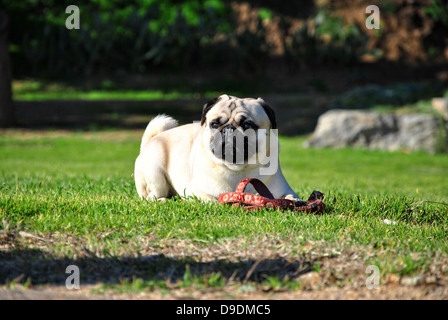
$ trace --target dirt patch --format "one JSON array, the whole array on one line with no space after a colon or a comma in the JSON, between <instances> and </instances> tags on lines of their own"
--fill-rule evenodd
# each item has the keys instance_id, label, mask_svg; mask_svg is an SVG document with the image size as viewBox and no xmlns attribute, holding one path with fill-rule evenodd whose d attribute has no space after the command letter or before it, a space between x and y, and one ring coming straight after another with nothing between
<instances>
[{"instance_id":1,"label":"dirt patch","mask_svg":"<svg viewBox=\"0 0 448 320\"><path fill-rule=\"evenodd\" d=\"M137 141L141 139L144 129L130 129L124 130L116 129L109 131L76 131L64 129L58 129L48 130L23 128L21 129L5 129L1 130L1 134L6 137L14 138L24 140L29 140L43 138L48 138L52 139L57 138L64 138L78 136L84 139L95 139L105 141Z\"/></svg>"},{"instance_id":2,"label":"dirt patch","mask_svg":"<svg viewBox=\"0 0 448 320\"><path fill-rule=\"evenodd\" d=\"M184 240L157 240L151 237L140 236L123 245L123 253L110 255L101 246L95 247L89 246L86 239L62 234L38 235L25 232L13 233L1 232L0 237L0 283L4 284L0 292L0 299L260 299L448 299L448 277L445 269L448 261L446 256L435 257L431 268L418 275L402 276L395 274L381 275L379 289L368 289L365 284L368 277L366 259L376 252L371 248L329 248L323 243L309 243L299 246L276 239L261 238L257 240L227 239L211 245L206 245ZM218 272L224 277L224 286L219 288L204 284L182 285L187 271L191 275L203 280ZM76 264L82 272L80 290L69 290L65 288L65 267ZM126 289L126 280L141 279L145 281L157 280L163 282L164 286L146 287L138 290ZM267 281L271 276L296 286L278 286ZM137 251L129 250L132 246L139 247ZM130 256L129 252L139 252ZM106 238L107 234L97 236Z\"/></svg>"},{"instance_id":3,"label":"dirt patch","mask_svg":"<svg viewBox=\"0 0 448 320\"><path fill-rule=\"evenodd\" d=\"M87 300L126 300L130 299L135 300L176 300L180 299L209 300L229 299L242 300L445 300L447 297L446 289L441 288L437 289L433 289L426 287L384 286L378 289L357 289L329 288L318 290L301 290L285 292L246 292L236 289L216 290L212 289L206 290L184 289L178 289L172 290L168 293L159 290L149 293L144 292L140 293L120 294L110 292L106 294L91 294L98 286L86 286L79 290L68 290L64 287L45 287L38 289L12 289L0 288L0 300L74 300L78 299Z\"/></svg>"}]
</instances>

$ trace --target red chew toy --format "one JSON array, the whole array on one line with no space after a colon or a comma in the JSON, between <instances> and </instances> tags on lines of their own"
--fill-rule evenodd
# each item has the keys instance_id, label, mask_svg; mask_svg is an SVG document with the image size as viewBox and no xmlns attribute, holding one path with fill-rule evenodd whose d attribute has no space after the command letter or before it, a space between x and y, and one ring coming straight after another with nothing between
<instances>
[{"instance_id":1,"label":"red chew toy","mask_svg":"<svg viewBox=\"0 0 448 320\"><path fill-rule=\"evenodd\" d=\"M325 209L325 205L322 201L325 195L318 191L314 191L306 202L304 201L297 201L286 199L275 199L271 192L269 190L260 180L253 178L241 180L238 185L235 192L224 193L220 195L218 201L222 204L231 204L237 206L241 206L249 210L259 210L263 208L271 208L279 210L283 210L300 211L310 213L321 212ZM248 183L251 183L252 185L259 194L258 195L244 192L245 189Z\"/></svg>"}]
</instances>

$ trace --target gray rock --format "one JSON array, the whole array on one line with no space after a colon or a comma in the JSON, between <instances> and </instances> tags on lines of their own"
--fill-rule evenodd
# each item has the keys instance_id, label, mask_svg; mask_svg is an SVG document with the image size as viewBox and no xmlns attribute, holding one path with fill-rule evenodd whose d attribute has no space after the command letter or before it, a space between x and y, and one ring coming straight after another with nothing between
<instances>
[{"instance_id":1,"label":"gray rock","mask_svg":"<svg viewBox=\"0 0 448 320\"><path fill-rule=\"evenodd\" d=\"M446 120L448 120L448 98L433 98L432 100L432 104L433 108L439 112L445 119Z\"/></svg>"},{"instance_id":2,"label":"gray rock","mask_svg":"<svg viewBox=\"0 0 448 320\"><path fill-rule=\"evenodd\" d=\"M429 152L435 152L437 147L438 139L446 136L446 129L442 119L434 115L426 114L387 114L370 111L354 110L330 110L320 116L315 130L311 137L305 143L305 147L366 147L371 149L390 150L396 150L405 149L413 151L421 150ZM445 131L441 134L441 130Z\"/></svg>"},{"instance_id":3,"label":"gray rock","mask_svg":"<svg viewBox=\"0 0 448 320\"><path fill-rule=\"evenodd\" d=\"M426 282L425 281L424 277L417 275L418 276L409 277L405 277L401 278L401 282L400 280L401 285L408 286L415 286L422 285Z\"/></svg>"}]
</instances>

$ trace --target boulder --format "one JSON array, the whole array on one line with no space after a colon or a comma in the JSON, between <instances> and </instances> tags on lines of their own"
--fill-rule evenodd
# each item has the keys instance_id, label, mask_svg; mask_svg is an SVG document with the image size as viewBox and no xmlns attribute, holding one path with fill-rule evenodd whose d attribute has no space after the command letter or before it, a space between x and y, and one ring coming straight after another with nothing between
<instances>
[{"instance_id":1,"label":"boulder","mask_svg":"<svg viewBox=\"0 0 448 320\"><path fill-rule=\"evenodd\" d=\"M445 119L446 120L448 120L448 98L433 98L432 100L432 104L433 108L439 112Z\"/></svg>"},{"instance_id":2,"label":"boulder","mask_svg":"<svg viewBox=\"0 0 448 320\"><path fill-rule=\"evenodd\" d=\"M416 151L421 150L433 153L437 150L441 138L446 140L446 127L441 118L430 114L388 114L370 111L356 110L330 110L320 116L314 132L310 138L305 142L305 146L310 147L364 147L372 149L389 150L397 150L404 149L412 151ZM446 141L443 142L446 146Z\"/></svg>"}]
</instances>

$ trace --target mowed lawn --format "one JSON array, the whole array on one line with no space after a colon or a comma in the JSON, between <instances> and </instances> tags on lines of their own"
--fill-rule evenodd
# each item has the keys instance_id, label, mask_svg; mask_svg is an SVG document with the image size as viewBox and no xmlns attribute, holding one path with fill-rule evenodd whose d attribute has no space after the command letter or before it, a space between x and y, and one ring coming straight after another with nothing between
<instances>
[{"instance_id":1,"label":"mowed lawn","mask_svg":"<svg viewBox=\"0 0 448 320\"><path fill-rule=\"evenodd\" d=\"M321 150L302 148L304 137L280 137L280 162L283 172L293 189L305 200L314 189L325 193L326 211L320 214L271 211L249 212L234 207L173 199L163 203L138 200L132 176L134 161L138 154L141 131L111 131L85 132L7 130L0 133L0 284L9 287L19 284L26 287L53 285L63 286L68 275L64 271L67 265L74 264L80 267L82 285L93 285L92 293L117 292L158 292L165 295L180 290L224 292L230 298L251 293L269 294L331 288L364 288L367 275L365 267L373 265L379 269L381 286L425 284L435 289L446 286L448 273L448 155L419 153L370 151L361 149Z\"/></svg>"}]
</instances>

